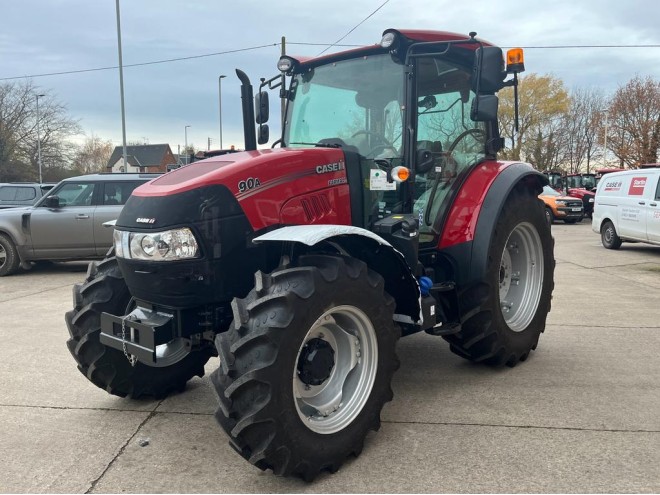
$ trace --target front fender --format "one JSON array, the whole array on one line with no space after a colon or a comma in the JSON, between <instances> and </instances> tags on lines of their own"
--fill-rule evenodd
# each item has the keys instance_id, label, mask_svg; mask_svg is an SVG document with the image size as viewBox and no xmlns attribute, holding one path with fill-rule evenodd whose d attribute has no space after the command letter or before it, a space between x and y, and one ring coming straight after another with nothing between
<instances>
[{"instance_id":1,"label":"front fender","mask_svg":"<svg viewBox=\"0 0 660 495\"><path fill-rule=\"evenodd\" d=\"M323 242L331 242L351 256L363 261L373 270L379 273L385 279L385 289L396 301L396 314L407 316L412 322L419 322L422 318L421 314L420 291L418 282L402 254L383 238L372 232L359 227L342 225L302 225L285 227L271 231L254 239L253 243L272 242L278 243L293 242L313 246Z\"/></svg>"}]
</instances>

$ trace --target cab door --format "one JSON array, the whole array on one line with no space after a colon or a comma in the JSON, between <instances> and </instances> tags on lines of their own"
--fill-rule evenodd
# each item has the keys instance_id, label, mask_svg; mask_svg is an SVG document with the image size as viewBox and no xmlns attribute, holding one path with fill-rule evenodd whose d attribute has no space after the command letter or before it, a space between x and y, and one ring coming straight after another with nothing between
<instances>
[{"instance_id":1,"label":"cab door","mask_svg":"<svg viewBox=\"0 0 660 495\"><path fill-rule=\"evenodd\" d=\"M653 177L651 177L651 186L655 185L653 192L652 198L649 202L647 210L646 227L647 225L647 237L650 242L660 243L660 173Z\"/></svg>"}]
</instances>

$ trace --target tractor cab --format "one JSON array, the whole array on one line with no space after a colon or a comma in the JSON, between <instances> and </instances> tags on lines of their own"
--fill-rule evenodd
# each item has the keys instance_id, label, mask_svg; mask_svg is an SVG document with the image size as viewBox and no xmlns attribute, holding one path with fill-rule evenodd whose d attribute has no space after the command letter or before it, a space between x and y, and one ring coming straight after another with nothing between
<instances>
[{"instance_id":1,"label":"tractor cab","mask_svg":"<svg viewBox=\"0 0 660 495\"><path fill-rule=\"evenodd\" d=\"M514 85L515 80L504 83L506 75L502 50L474 37L449 33L387 30L380 44L313 59L283 56L277 64L282 73L291 78L289 89L280 91L287 105L280 145L287 148L338 147L345 153L348 182L363 184L351 192L354 225L371 230L378 230L376 223L391 214L408 214L418 223L421 242L437 243L442 230L444 217L468 172L488 158L493 159L503 143L497 128L497 91L506 85ZM260 144L267 142L262 111L268 93L260 91L256 97ZM523 71L521 52L516 52L518 58L512 57L508 73ZM262 82L262 86L283 87L285 83L277 78Z\"/></svg>"}]
</instances>

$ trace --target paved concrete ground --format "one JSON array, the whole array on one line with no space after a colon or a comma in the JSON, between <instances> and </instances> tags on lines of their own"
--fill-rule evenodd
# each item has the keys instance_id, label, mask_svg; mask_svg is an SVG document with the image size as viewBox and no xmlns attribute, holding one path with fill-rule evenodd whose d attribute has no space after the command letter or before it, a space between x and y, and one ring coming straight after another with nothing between
<instances>
[{"instance_id":1,"label":"paved concrete ground","mask_svg":"<svg viewBox=\"0 0 660 495\"><path fill-rule=\"evenodd\" d=\"M660 492L660 248L626 243L619 252L605 250L586 222L579 225L554 224L557 265L553 309L539 347L527 362L513 369L494 370L471 364L451 354L443 340L423 334L402 339L398 348L402 364L394 380L395 399L384 408L382 430L369 436L361 457L348 461L336 475L322 475L313 485L260 472L234 453L214 419L215 399L208 382L208 373L217 366L217 359L208 364L206 378L192 380L186 392L158 402L123 400L106 394L88 382L78 371L65 345L68 336L63 316L71 306L71 286L84 277L84 263L59 264L0 279L0 492L117 492Z\"/></svg>"}]
</instances>

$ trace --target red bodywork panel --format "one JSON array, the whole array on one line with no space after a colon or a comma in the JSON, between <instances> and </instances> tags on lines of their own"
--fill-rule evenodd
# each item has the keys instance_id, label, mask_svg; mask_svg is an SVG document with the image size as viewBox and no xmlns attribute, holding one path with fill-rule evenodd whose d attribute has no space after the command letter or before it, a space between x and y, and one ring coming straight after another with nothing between
<instances>
[{"instance_id":1,"label":"red bodywork panel","mask_svg":"<svg viewBox=\"0 0 660 495\"><path fill-rule=\"evenodd\" d=\"M320 148L296 149L284 148L278 149L249 151L215 157L177 169L135 189L133 195L142 197L171 195L197 188L217 184L225 185L236 196L254 231L278 224L334 224L351 225L350 201L343 152L338 149Z\"/></svg>"},{"instance_id":2,"label":"red bodywork panel","mask_svg":"<svg viewBox=\"0 0 660 495\"><path fill-rule=\"evenodd\" d=\"M283 148L243 152L211 158L177 169L135 189L133 195L144 197L154 197L171 195L197 188L217 184L225 185L234 194L255 231L278 224L328 224L351 225L351 207L343 153L340 149L318 148L295 149ZM438 243L438 248L445 248L473 240L477 222L482 204L491 185L499 173L514 162L486 161L475 168L466 180L451 208Z\"/></svg>"},{"instance_id":3,"label":"red bodywork panel","mask_svg":"<svg viewBox=\"0 0 660 495\"><path fill-rule=\"evenodd\" d=\"M454 203L451 208L438 243L438 248L441 249L473 240L480 211L486 195L496 177L507 167L515 162L506 162L490 160L482 163L473 170L463 185Z\"/></svg>"}]
</instances>

